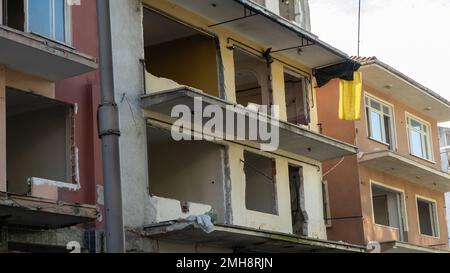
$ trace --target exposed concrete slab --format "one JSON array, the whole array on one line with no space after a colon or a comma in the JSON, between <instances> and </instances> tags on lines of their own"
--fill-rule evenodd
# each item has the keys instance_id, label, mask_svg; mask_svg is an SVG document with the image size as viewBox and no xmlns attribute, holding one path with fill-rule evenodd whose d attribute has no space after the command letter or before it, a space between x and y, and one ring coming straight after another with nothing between
<instances>
[{"instance_id":1,"label":"exposed concrete slab","mask_svg":"<svg viewBox=\"0 0 450 273\"><path fill-rule=\"evenodd\" d=\"M97 69L97 64L95 58L89 56L79 52L72 48L57 43L36 35L22 32L3 25L0 25L0 59L0 63L15 70L28 74L40 77L45 79L54 81L68 78L86 73Z\"/></svg>"},{"instance_id":2,"label":"exposed concrete slab","mask_svg":"<svg viewBox=\"0 0 450 273\"><path fill-rule=\"evenodd\" d=\"M287 122L280 121L278 126L280 131L280 143L279 150L290 152L316 160L321 161L333 159L354 154L357 152L356 147L314 132ZM223 109L224 113L223 117L227 116L226 111L228 111L227 106L233 106L233 104L218 98L203 93L188 87L182 87L165 91L143 96L142 99L142 107L148 110L156 112L165 115L170 116L172 109L177 105L185 105L194 110L194 98L202 98L205 107L208 105L218 105ZM247 122L248 125L248 113L252 113L249 110L245 110ZM236 117L236 112L230 114ZM202 121L206 123L207 119Z\"/></svg>"},{"instance_id":3,"label":"exposed concrete slab","mask_svg":"<svg viewBox=\"0 0 450 273\"><path fill-rule=\"evenodd\" d=\"M17 225L36 228L48 229L68 227L83 223L94 221L99 217L99 211L95 206L76 204L72 204L36 198L31 197L8 195L10 194L0 193L0 220L4 223L10 225Z\"/></svg>"},{"instance_id":4,"label":"exposed concrete slab","mask_svg":"<svg viewBox=\"0 0 450 273\"><path fill-rule=\"evenodd\" d=\"M197 243L219 247L236 249L240 252L247 252L251 251L262 252L290 253L313 252L365 252L364 246L329 241L296 236L282 233L264 231L237 226L227 225L216 225L213 233L209 234L204 233L196 224L190 223L183 221L174 221L152 226L146 226L142 232L142 235L155 239L187 243Z\"/></svg>"},{"instance_id":5,"label":"exposed concrete slab","mask_svg":"<svg viewBox=\"0 0 450 273\"><path fill-rule=\"evenodd\" d=\"M443 250L435 248L421 246L403 242L395 241L391 241L387 242L382 242L381 245L383 254L384 253L445 253L449 254L450 252L450 251Z\"/></svg>"}]
</instances>

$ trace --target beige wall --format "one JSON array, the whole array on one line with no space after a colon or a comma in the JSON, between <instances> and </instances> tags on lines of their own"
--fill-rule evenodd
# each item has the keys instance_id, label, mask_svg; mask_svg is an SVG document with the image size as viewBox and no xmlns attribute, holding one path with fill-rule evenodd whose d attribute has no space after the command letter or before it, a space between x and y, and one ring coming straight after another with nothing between
<instances>
[{"instance_id":1,"label":"beige wall","mask_svg":"<svg viewBox=\"0 0 450 273\"><path fill-rule=\"evenodd\" d=\"M406 241L410 243L426 246L439 245L444 244L440 247L448 247L448 234L446 222L444 194L413 183L360 165L359 170L361 181L361 200L363 209L365 241L384 241L399 240L398 229L383 226L375 224L373 218L372 202L370 188L370 182L373 181L391 187L400 189L404 192L407 223L407 236ZM427 236L421 235L419 229L419 222L417 213L416 198L416 194L437 201L437 209L440 238L434 238Z\"/></svg>"},{"instance_id":2,"label":"beige wall","mask_svg":"<svg viewBox=\"0 0 450 273\"><path fill-rule=\"evenodd\" d=\"M398 230L378 225L373 222L372 202L370 192L370 180L389 186L402 189L405 193L406 212L408 225L408 242L425 246L436 245L447 242L448 234L445 222L444 194L430 189L410 181L403 180L363 166L359 167L356 157L347 157L336 169L323 178L328 181L332 217L364 216L362 219L352 219L332 221L332 225L328 230L329 239L365 244L372 240L382 241L399 239ZM375 141L369 140L367 135L365 112L362 113L362 119L358 122L338 120L339 90L339 80L334 80L318 91L319 113L319 121L322 125L324 134L351 143L356 143L361 152L368 152L387 149L388 147ZM422 115L400 102L380 94L369 86L364 85L364 90L369 93L394 105L398 149L398 153L426 165L438 168L439 158L436 157L436 164L409 155L406 127L405 110L431 123L435 155L439 155L437 148L438 139L436 122ZM415 196L417 194L436 200L440 227L440 239L431 238L419 234L418 220ZM339 160L324 162L324 173L338 164Z\"/></svg>"},{"instance_id":3,"label":"beige wall","mask_svg":"<svg viewBox=\"0 0 450 273\"><path fill-rule=\"evenodd\" d=\"M391 98L378 92L374 89L367 85L362 86L366 93L388 102L393 105L395 120L395 124L397 144L397 150L396 152L413 160L420 163L434 168L440 170L440 150L439 145L437 121L425 116L414 109L401 102ZM434 156L434 163L411 155L409 149L409 141L407 133L406 112L407 112L429 123L431 127L432 131L431 133ZM380 150L388 150L388 146L372 140L368 138L366 114L363 111L361 121L355 122L357 130L357 142L360 152L372 152Z\"/></svg>"}]
</instances>

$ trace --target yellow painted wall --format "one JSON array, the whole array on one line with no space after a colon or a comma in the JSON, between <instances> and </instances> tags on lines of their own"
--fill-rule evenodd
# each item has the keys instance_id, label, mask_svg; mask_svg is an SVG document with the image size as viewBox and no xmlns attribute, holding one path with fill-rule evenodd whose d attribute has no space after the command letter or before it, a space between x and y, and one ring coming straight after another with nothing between
<instances>
[{"instance_id":1,"label":"yellow painted wall","mask_svg":"<svg viewBox=\"0 0 450 273\"><path fill-rule=\"evenodd\" d=\"M240 41L239 45L243 48L245 44L263 53L266 49L263 45L255 43L247 38L237 33L232 32L221 26L217 26L213 28L207 26L217 22L212 22L180 7L166 1L152 0L143 0L144 5L153 9L161 11L168 15L178 19L206 32L213 34L219 39L220 49L220 53L222 60L225 91L226 99L232 103L236 103L235 84L235 70L233 52L229 47L233 45L232 40ZM280 107L280 120L286 120L287 118L284 95L284 76L281 72L284 65L282 62L289 64L289 67L293 67L305 72L310 75L312 74L312 69L279 53L276 53L272 55L280 61L275 60L271 66L272 80L273 99ZM310 129L318 133L318 128L317 107L315 90L314 88L310 97L312 101L309 105L313 106L310 113L311 117ZM248 48L249 51L256 53L252 49Z\"/></svg>"},{"instance_id":2,"label":"yellow painted wall","mask_svg":"<svg viewBox=\"0 0 450 273\"><path fill-rule=\"evenodd\" d=\"M301 162L309 162L314 165L321 166L321 163L310 159L284 152L277 155L267 155L254 148L250 151L275 158L277 169L277 198L279 215L271 215L247 210L245 203L245 174L243 168L244 150L249 148L236 143L222 142L228 149L229 164L231 185L232 224L273 231L288 233L292 233L290 198L288 170L289 162L304 167L304 174L307 179L306 192L310 220L309 225L309 235L317 238L326 239L326 232L323 217L323 209L321 189L321 183L322 175L320 170L313 166ZM262 52L266 50L264 46L255 43L248 39L221 26L211 28L207 26L217 22L211 22L177 6L166 1L152 0L143 0L144 4L205 31L215 34L219 40L223 69L225 98L230 102L236 103L235 84L235 69L233 49L228 48L233 44L229 41L229 37ZM279 117L283 121L287 120L284 89L284 63L275 60L271 67L273 102L281 107ZM293 67L311 74L313 70L280 54L274 54L274 56ZM317 107L315 91L313 89L311 107L311 130L317 131ZM144 111L144 115L149 118L161 119L161 116Z\"/></svg>"},{"instance_id":3,"label":"yellow painted wall","mask_svg":"<svg viewBox=\"0 0 450 273\"><path fill-rule=\"evenodd\" d=\"M147 70L152 74L158 77L162 77L170 79L180 84L190 86L199 89L208 94L215 96L219 96L219 92L218 73L216 57L216 46L214 40L203 35L196 35L152 46L146 47Z\"/></svg>"}]
</instances>

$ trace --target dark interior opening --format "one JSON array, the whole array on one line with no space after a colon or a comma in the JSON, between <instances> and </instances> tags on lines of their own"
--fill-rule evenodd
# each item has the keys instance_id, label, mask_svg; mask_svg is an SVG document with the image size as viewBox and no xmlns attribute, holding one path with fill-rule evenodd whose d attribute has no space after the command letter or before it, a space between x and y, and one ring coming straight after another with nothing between
<instances>
[{"instance_id":1,"label":"dark interior opening","mask_svg":"<svg viewBox=\"0 0 450 273\"><path fill-rule=\"evenodd\" d=\"M304 189L303 182L303 169L300 167L291 165L289 168L289 178L290 190L291 210L292 222L293 230L294 234L301 236L307 236L307 226L304 224L307 219L307 213L305 207Z\"/></svg>"},{"instance_id":2,"label":"dark interior opening","mask_svg":"<svg viewBox=\"0 0 450 273\"><path fill-rule=\"evenodd\" d=\"M24 31L25 27L25 16L24 1L18 0L3 0L3 24L15 29L19 30Z\"/></svg>"},{"instance_id":3,"label":"dark interior opening","mask_svg":"<svg viewBox=\"0 0 450 273\"><path fill-rule=\"evenodd\" d=\"M223 147L219 145L204 141L174 141L170 132L162 129L149 126L147 130L148 144L148 163L150 191L152 195L164 198L172 199L184 202L190 202L209 205L218 213L218 218L219 222L225 222L224 163L223 153L225 152Z\"/></svg>"},{"instance_id":4,"label":"dark interior opening","mask_svg":"<svg viewBox=\"0 0 450 273\"><path fill-rule=\"evenodd\" d=\"M285 92L288 122L298 125L304 125L306 126L310 124L308 96L307 84L304 78L297 74L297 73L286 70L284 74L285 88Z\"/></svg>"},{"instance_id":5,"label":"dark interior opening","mask_svg":"<svg viewBox=\"0 0 450 273\"><path fill-rule=\"evenodd\" d=\"M27 92L19 91L8 88L6 92L6 104L7 176L7 186L8 192L26 195L30 194L29 178L38 178L62 182L71 181L73 172L72 143L72 106L61 102Z\"/></svg>"}]
</instances>

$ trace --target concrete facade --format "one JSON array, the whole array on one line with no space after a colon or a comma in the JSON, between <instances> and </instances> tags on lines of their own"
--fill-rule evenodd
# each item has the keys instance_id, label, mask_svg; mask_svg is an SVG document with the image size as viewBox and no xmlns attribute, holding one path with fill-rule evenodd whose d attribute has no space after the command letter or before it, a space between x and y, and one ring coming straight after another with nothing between
<instances>
[{"instance_id":1,"label":"concrete facade","mask_svg":"<svg viewBox=\"0 0 450 273\"><path fill-rule=\"evenodd\" d=\"M249 46L245 48L251 52L251 47L262 50L264 46L222 26L210 28L211 22L201 15L185 9L169 1L134 0L130 1L111 1L114 77L116 87L115 94L120 112L122 189L127 250L139 252L168 252L195 249L192 244L170 243L163 240L153 240L141 235L143 227L207 213L212 209L218 214L219 223L293 235L289 183L289 166L297 166L303 170L305 209L307 216L305 237L327 239L323 210L321 162L312 159L305 155L292 154L287 151L281 151L274 154L260 151L251 141L244 144L225 141L212 141L223 149L221 153L223 184L213 180L214 186L201 186L201 177L193 167L191 179L196 177L196 182L170 180L172 187L179 186L179 191L173 191L172 196L186 196L189 200L168 198L170 188L153 187L151 180L164 174L164 170L158 170L157 176L151 173L151 162L161 160L168 161L162 156L157 156L164 145L152 150L148 148L149 142L158 142L147 128L170 132L170 125L175 121L168 116L142 109L140 102L142 95L150 95L187 85L231 103L236 103L235 62L230 40L234 40ZM177 73L175 69L162 70L163 65L172 66L177 60L168 54L164 65L165 55L159 54L153 55L156 62L152 63L150 48L145 46L144 34L148 32L143 25L145 13L149 11L204 32L217 42L217 56L207 54L208 50L204 51L204 57L192 61L191 76L187 79L175 75L164 77L148 72L155 66L161 68L160 73ZM276 170L274 177L276 182L275 199L277 213L271 214L248 210L246 206L246 179L243 161L246 151L272 159ZM305 75L311 75L313 67L309 67L277 53L277 59L270 66L272 102L281 107L279 117L282 121L287 119L286 102L284 91L284 74L285 62ZM196 62L204 60L206 64L211 63L207 56L217 57L218 81L219 87L212 87L205 90L199 89L204 87L195 85ZM315 90L311 89L309 97L311 101L309 131L318 132L317 109ZM187 187L193 187L198 191L207 194L220 194L217 198L225 203L214 207L214 202L208 202L208 195L189 193L193 189ZM226 249L206 248L201 251L230 251ZM181 162L188 154L181 153L185 149L178 149ZM209 76L207 81L202 81L203 86L214 82ZM183 58L183 50L178 46L179 59ZM188 55L192 59L195 55L195 48L190 45L193 55ZM184 39L186 46L194 40ZM164 194L168 196L153 195L155 191ZM173 166L182 167L175 159ZM165 165L167 172L176 171ZM187 64L183 62L178 66L178 70ZM189 159L196 164L196 156ZM159 50L170 50L170 45ZM142 64L145 59L146 69ZM174 176L167 176L160 181Z\"/></svg>"}]
</instances>

